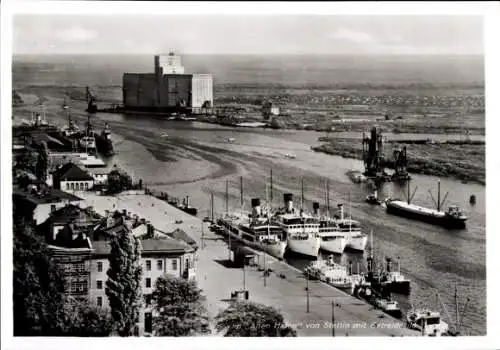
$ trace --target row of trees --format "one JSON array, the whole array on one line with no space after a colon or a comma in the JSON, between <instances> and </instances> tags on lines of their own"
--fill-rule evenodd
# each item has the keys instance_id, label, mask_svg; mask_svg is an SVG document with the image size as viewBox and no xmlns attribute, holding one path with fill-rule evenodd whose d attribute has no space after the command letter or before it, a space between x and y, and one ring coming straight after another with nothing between
<instances>
[{"instance_id":1,"label":"row of trees","mask_svg":"<svg viewBox=\"0 0 500 350\"><path fill-rule=\"evenodd\" d=\"M139 319L139 314L142 304L141 288L142 272L140 261L140 241L130 234L112 237L110 261L105 291L109 301L109 310L97 308L85 302L71 303L64 295L64 278L58 267L50 257L50 252L43 239L35 234L33 228L26 224L20 219L16 219L14 230L14 336L108 336L114 334L121 336L133 336ZM165 275L157 279L152 296L153 316L153 331L156 336L189 336L207 334L211 332L210 321L204 304L205 298L195 282ZM234 302L215 318L215 330L228 336L296 336L295 330L284 325L283 316L273 308L248 302Z\"/></svg>"}]
</instances>

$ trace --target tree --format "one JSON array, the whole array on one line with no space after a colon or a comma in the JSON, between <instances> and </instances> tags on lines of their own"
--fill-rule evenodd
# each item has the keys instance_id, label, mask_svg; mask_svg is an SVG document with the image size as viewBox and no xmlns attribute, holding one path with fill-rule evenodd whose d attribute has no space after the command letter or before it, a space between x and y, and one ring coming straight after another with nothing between
<instances>
[{"instance_id":1,"label":"tree","mask_svg":"<svg viewBox=\"0 0 500 350\"><path fill-rule=\"evenodd\" d=\"M203 305L204 298L201 293L195 282L175 277L165 275L157 279L152 298L157 314L154 319L154 327L156 335L165 336L186 336L205 333L210 333L208 318L206 311Z\"/></svg>"},{"instance_id":2,"label":"tree","mask_svg":"<svg viewBox=\"0 0 500 350\"><path fill-rule=\"evenodd\" d=\"M245 301L237 301L232 303L229 307L216 316L216 328L218 332L225 331L225 336L262 337L296 337L296 331L292 328L285 325L283 316L275 309L264 305Z\"/></svg>"},{"instance_id":3,"label":"tree","mask_svg":"<svg viewBox=\"0 0 500 350\"><path fill-rule=\"evenodd\" d=\"M66 312L66 322L67 328L65 331L65 335L69 336L86 337L102 337L109 336L113 330L113 320L108 309L99 309L84 302L73 305L68 305Z\"/></svg>"},{"instance_id":4,"label":"tree","mask_svg":"<svg viewBox=\"0 0 500 350\"><path fill-rule=\"evenodd\" d=\"M116 194L121 192L132 188L132 179L128 174L120 172L117 170L113 170L108 174L107 187L107 194Z\"/></svg>"},{"instance_id":5,"label":"tree","mask_svg":"<svg viewBox=\"0 0 500 350\"><path fill-rule=\"evenodd\" d=\"M131 336L138 319L141 300L140 291L140 286L142 271L140 264L140 241L129 232L112 236L110 240L111 252L109 259L109 268L107 272L108 278L105 291L108 298L111 309L111 314L115 322L116 329L120 336Z\"/></svg>"},{"instance_id":6,"label":"tree","mask_svg":"<svg viewBox=\"0 0 500 350\"><path fill-rule=\"evenodd\" d=\"M14 336L55 336L64 334L64 280L57 266L50 258L50 252L42 238L35 235L32 227L21 220L14 223L13 260L14 264L13 275L13 292Z\"/></svg>"}]
</instances>

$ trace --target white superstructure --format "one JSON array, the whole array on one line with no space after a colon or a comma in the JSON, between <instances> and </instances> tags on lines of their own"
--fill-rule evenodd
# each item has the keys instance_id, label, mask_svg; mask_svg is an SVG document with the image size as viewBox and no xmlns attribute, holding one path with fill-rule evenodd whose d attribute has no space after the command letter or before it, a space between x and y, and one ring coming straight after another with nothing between
<instances>
[{"instance_id":1,"label":"white superstructure","mask_svg":"<svg viewBox=\"0 0 500 350\"><path fill-rule=\"evenodd\" d=\"M302 211L296 211L293 207L292 194L284 194L285 204L285 212L276 214L274 218L276 222L282 227L287 240L288 249L293 252L312 257L317 257L320 249L319 223L317 219L310 215L309 215Z\"/></svg>"}]
</instances>

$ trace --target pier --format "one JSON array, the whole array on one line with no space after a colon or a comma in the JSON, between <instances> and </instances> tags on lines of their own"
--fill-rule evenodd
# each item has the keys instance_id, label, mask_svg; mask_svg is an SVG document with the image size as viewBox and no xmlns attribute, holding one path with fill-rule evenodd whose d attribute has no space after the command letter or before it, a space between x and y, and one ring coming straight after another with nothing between
<instances>
[{"instance_id":1,"label":"pier","mask_svg":"<svg viewBox=\"0 0 500 350\"><path fill-rule=\"evenodd\" d=\"M297 330L299 336L418 336L418 332L406 328L404 322L393 318L363 301L318 281L307 280L302 272L261 252L257 253L256 265L243 268L235 268L229 263L230 255L228 247L221 237L209 231L207 223L153 196L145 195L143 191L136 191L113 197L86 193L81 193L86 203L94 208L97 213L104 215L105 210L126 210L145 218L158 230L168 233L180 228L197 241L199 248L197 254L196 279L206 298L206 305L211 319L227 307L232 293L246 289L249 293L249 300L277 308L283 315L286 321ZM271 273L265 276L263 272L264 264L266 269L271 269Z\"/></svg>"}]
</instances>

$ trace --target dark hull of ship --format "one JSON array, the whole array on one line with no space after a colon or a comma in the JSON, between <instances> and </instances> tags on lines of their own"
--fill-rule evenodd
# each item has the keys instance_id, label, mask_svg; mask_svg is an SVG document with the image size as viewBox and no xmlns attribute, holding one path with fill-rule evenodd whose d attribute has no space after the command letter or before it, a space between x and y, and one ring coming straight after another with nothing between
<instances>
[{"instance_id":1,"label":"dark hull of ship","mask_svg":"<svg viewBox=\"0 0 500 350\"><path fill-rule=\"evenodd\" d=\"M408 218L413 220L417 220L451 229L458 229L465 228L467 219L463 219L455 218L445 215L446 216L435 216L427 213L417 212L408 209L391 203L392 202L386 203L387 209L387 213L399 216Z\"/></svg>"},{"instance_id":2,"label":"dark hull of ship","mask_svg":"<svg viewBox=\"0 0 500 350\"><path fill-rule=\"evenodd\" d=\"M411 285L410 281L385 282L379 282L376 278L370 281L373 289L379 293L385 296L390 296L391 293L409 295L411 290Z\"/></svg>"},{"instance_id":3,"label":"dark hull of ship","mask_svg":"<svg viewBox=\"0 0 500 350\"><path fill-rule=\"evenodd\" d=\"M95 139L97 151L101 154L105 156L110 156L114 154L114 151L112 141L102 135L95 135Z\"/></svg>"}]
</instances>

